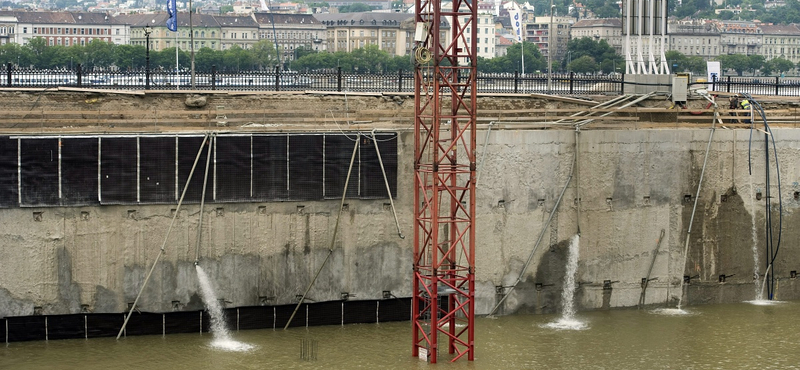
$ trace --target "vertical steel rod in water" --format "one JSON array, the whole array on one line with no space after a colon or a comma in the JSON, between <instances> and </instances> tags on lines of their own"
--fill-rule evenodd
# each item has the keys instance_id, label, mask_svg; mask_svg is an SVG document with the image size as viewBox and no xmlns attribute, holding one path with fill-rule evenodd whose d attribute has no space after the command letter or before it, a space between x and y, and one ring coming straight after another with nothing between
<instances>
[{"instance_id":1,"label":"vertical steel rod in water","mask_svg":"<svg viewBox=\"0 0 800 370\"><path fill-rule=\"evenodd\" d=\"M207 186L207 182L209 171L210 162L212 146L214 145L215 141L215 137L212 137L209 143L207 154L207 161L205 169L205 174L203 184L202 195L201 193L200 211L198 227L198 232L196 244L196 252L195 265L197 265L199 261L199 250L201 245L202 233L202 223L203 219L204 203Z\"/></svg>"},{"instance_id":2,"label":"vertical steel rod in water","mask_svg":"<svg viewBox=\"0 0 800 370\"><path fill-rule=\"evenodd\" d=\"M683 275L685 271L689 245L693 222L701 188L709 154L711 144L715 130L716 119L715 121L713 121L708 141L703 164L697 188L690 220L688 227L684 250L684 259L681 270ZM677 307L679 310L682 304L684 280L682 275L680 277L680 282L679 299ZM716 104L715 109L716 111Z\"/></svg>"},{"instance_id":3,"label":"vertical steel rod in water","mask_svg":"<svg viewBox=\"0 0 800 370\"><path fill-rule=\"evenodd\" d=\"M134 311L140 297L160 258L164 253L166 244L172 228L179 212L185 195L187 191L194 172L202 152L203 148L209 137L208 133L204 138L194 162L185 185L167 232L158 254L141 287L137 296L132 305L116 338L118 340L124 331L131 316Z\"/></svg>"},{"instance_id":4,"label":"vertical steel rod in water","mask_svg":"<svg viewBox=\"0 0 800 370\"><path fill-rule=\"evenodd\" d=\"M357 135L349 166L338 213L328 253L312 280L301 297L292 314L285 325L284 330L288 329L289 326L308 293L315 282L333 251L340 221L341 216L352 170L357 151L359 146L360 134Z\"/></svg>"}]
</instances>

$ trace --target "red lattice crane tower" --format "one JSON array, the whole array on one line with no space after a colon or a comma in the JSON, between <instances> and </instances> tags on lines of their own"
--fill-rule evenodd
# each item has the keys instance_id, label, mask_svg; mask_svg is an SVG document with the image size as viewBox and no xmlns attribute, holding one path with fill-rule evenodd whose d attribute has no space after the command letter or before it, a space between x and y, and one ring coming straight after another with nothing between
<instances>
[{"instance_id":1,"label":"red lattice crane tower","mask_svg":"<svg viewBox=\"0 0 800 370\"><path fill-rule=\"evenodd\" d=\"M476 144L477 10L477 0L453 0L452 9L442 9L440 0L427 1L415 0L416 19L415 50L415 154L414 207L415 217L412 315L413 325L413 356L426 357L432 363L436 363L439 353L439 339L447 339L447 350L453 361L464 357L474 361L475 210Z\"/></svg>"}]
</instances>

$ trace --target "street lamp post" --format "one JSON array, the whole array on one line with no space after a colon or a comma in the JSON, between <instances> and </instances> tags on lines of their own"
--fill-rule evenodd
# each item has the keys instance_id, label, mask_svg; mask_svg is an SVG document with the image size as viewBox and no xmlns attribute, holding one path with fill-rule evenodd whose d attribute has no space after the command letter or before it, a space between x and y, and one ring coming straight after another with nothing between
<instances>
[{"instance_id":1,"label":"street lamp post","mask_svg":"<svg viewBox=\"0 0 800 370\"><path fill-rule=\"evenodd\" d=\"M148 24L144 29L146 40L146 67L145 74L146 72L145 79L145 88L147 91L150 87L150 35L152 31L151 27Z\"/></svg>"},{"instance_id":2,"label":"street lamp post","mask_svg":"<svg viewBox=\"0 0 800 370\"><path fill-rule=\"evenodd\" d=\"M548 31L548 52L547 59L548 67L547 88L549 94L552 90L552 64L553 42L553 13L555 5L553 4L553 0L550 0L550 21Z\"/></svg>"},{"instance_id":3,"label":"street lamp post","mask_svg":"<svg viewBox=\"0 0 800 370\"><path fill-rule=\"evenodd\" d=\"M567 68L567 72L570 72L571 70L570 65L572 60L571 59L571 55L572 51L570 49L567 53L567 61L566 66Z\"/></svg>"}]
</instances>

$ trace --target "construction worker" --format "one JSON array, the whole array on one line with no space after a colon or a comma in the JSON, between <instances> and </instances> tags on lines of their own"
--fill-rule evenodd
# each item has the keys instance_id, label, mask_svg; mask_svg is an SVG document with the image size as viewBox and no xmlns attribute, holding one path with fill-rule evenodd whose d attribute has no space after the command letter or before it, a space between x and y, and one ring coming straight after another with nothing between
<instances>
[{"instance_id":1,"label":"construction worker","mask_svg":"<svg viewBox=\"0 0 800 370\"><path fill-rule=\"evenodd\" d=\"M749 100L745 99L744 99L739 103L741 109L746 110L749 112L745 115L749 118L744 121L746 123L751 123L751 121L749 117L751 116L750 110L751 108Z\"/></svg>"},{"instance_id":2,"label":"construction worker","mask_svg":"<svg viewBox=\"0 0 800 370\"><path fill-rule=\"evenodd\" d=\"M729 99L729 109L734 110L739 108L739 105L738 96L731 96ZM735 115L735 112L731 112L731 115Z\"/></svg>"}]
</instances>

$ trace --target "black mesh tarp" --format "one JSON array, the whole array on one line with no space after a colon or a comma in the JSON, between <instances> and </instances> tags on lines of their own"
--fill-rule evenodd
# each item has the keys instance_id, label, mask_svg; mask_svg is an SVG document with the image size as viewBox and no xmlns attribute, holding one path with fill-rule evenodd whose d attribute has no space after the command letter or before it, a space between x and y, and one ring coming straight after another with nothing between
<instances>
[{"instance_id":1,"label":"black mesh tarp","mask_svg":"<svg viewBox=\"0 0 800 370\"><path fill-rule=\"evenodd\" d=\"M273 328L274 318L274 311L273 307L265 306L253 306L249 307L238 307L238 326L240 330L259 329Z\"/></svg>"},{"instance_id":2,"label":"black mesh tarp","mask_svg":"<svg viewBox=\"0 0 800 370\"><path fill-rule=\"evenodd\" d=\"M0 320L0 324L4 329L8 325L8 342L83 338L112 337L117 335L125 320L126 313L88 313L83 314L41 316L9 317ZM376 301L333 301L302 304L293 319L291 327L298 327L328 325L340 325L342 321L342 310L344 304L344 323L376 323L376 309L379 322L410 320L410 297ZM134 312L127 325L124 336L190 333L208 332L210 319L206 311L179 311L162 313ZM225 321L229 329L240 330L274 328L283 328L294 310L297 304L289 304L277 306L254 306L225 309ZM446 307L447 301L443 299L440 304Z\"/></svg>"},{"instance_id":3,"label":"black mesh tarp","mask_svg":"<svg viewBox=\"0 0 800 370\"><path fill-rule=\"evenodd\" d=\"M411 298L395 298L393 299L383 300L379 301L378 318L380 322L399 321L405 321L410 320L411 310Z\"/></svg>"},{"instance_id":4,"label":"black mesh tarp","mask_svg":"<svg viewBox=\"0 0 800 370\"><path fill-rule=\"evenodd\" d=\"M288 177L288 166L287 162L288 146L287 148L288 136L284 135L267 135L263 136L253 136L253 199L256 201L279 201L288 199L288 190L287 185Z\"/></svg>"},{"instance_id":5,"label":"black mesh tarp","mask_svg":"<svg viewBox=\"0 0 800 370\"><path fill-rule=\"evenodd\" d=\"M341 199L348 173L355 143L359 136L355 135L350 136L342 135L325 135L324 162L324 199ZM353 167L350 173L350 178L346 198L356 198L360 195L358 194L359 180L359 163L358 152L353 162Z\"/></svg>"},{"instance_id":6,"label":"black mesh tarp","mask_svg":"<svg viewBox=\"0 0 800 370\"><path fill-rule=\"evenodd\" d=\"M276 327L281 328L285 327L288 320L297 306L296 304L287 305L275 306L276 316ZM306 327L306 308L307 304L305 303L300 306L291 323L288 327Z\"/></svg>"},{"instance_id":7,"label":"black mesh tarp","mask_svg":"<svg viewBox=\"0 0 800 370\"><path fill-rule=\"evenodd\" d=\"M342 321L342 308L343 302L339 301L333 301L329 302L322 302L310 304L308 308L308 325L311 326L334 325L340 325Z\"/></svg>"},{"instance_id":8,"label":"black mesh tarp","mask_svg":"<svg viewBox=\"0 0 800 370\"><path fill-rule=\"evenodd\" d=\"M245 202L251 199L251 136L218 136L215 140L216 145L215 154L216 201L221 202Z\"/></svg>"},{"instance_id":9,"label":"black mesh tarp","mask_svg":"<svg viewBox=\"0 0 800 370\"><path fill-rule=\"evenodd\" d=\"M202 311L180 311L178 312L173 312L165 313L165 330L166 334L187 333L199 333L201 329Z\"/></svg>"},{"instance_id":10,"label":"black mesh tarp","mask_svg":"<svg viewBox=\"0 0 800 370\"><path fill-rule=\"evenodd\" d=\"M98 154L99 138L63 138L61 142L61 161L62 205L92 205L98 203Z\"/></svg>"},{"instance_id":11,"label":"black mesh tarp","mask_svg":"<svg viewBox=\"0 0 800 370\"><path fill-rule=\"evenodd\" d=\"M78 338L86 336L85 327L86 327L87 319L85 315L81 314L76 314L72 315L53 315L47 317L48 340L69 339Z\"/></svg>"},{"instance_id":12,"label":"black mesh tarp","mask_svg":"<svg viewBox=\"0 0 800 370\"><path fill-rule=\"evenodd\" d=\"M45 316L26 316L24 317L7 317L6 319L8 330L7 336L9 342L25 341L44 340L46 339L46 333Z\"/></svg>"},{"instance_id":13,"label":"black mesh tarp","mask_svg":"<svg viewBox=\"0 0 800 370\"><path fill-rule=\"evenodd\" d=\"M140 202L145 203L176 203L178 197L175 184L176 166L176 143L177 139L174 137L141 137L139 142L140 148Z\"/></svg>"},{"instance_id":14,"label":"black mesh tarp","mask_svg":"<svg viewBox=\"0 0 800 370\"><path fill-rule=\"evenodd\" d=\"M294 135L289 137L289 200L315 200L322 199L322 185L323 157L322 153L324 136L320 135Z\"/></svg>"},{"instance_id":15,"label":"black mesh tarp","mask_svg":"<svg viewBox=\"0 0 800 370\"><path fill-rule=\"evenodd\" d=\"M101 142L101 204L135 204L137 201L137 138L133 137L129 138L115 138L103 138Z\"/></svg>"},{"instance_id":16,"label":"black mesh tarp","mask_svg":"<svg viewBox=\"0 0 800 370\"><path fill-rule=\"evenodd\" d=\"M58 160L59 162L58 139L24 139L20 141L21 182L22 206L46 206L58 205L59 197Z\"/></svg>"},{"instance_id":17,"label":"black mesh tarp","mask_svg":"<svg viewBox=\"0 0 800 370\"><path fill-rule=\"evenodd\" d=\"M204 139L203 137L179 137L178 148L178 155L179 159L178 170L178 184L179 198L182 192L191 172L193 165ZM199 203L203 190L203 185L206 169L208 149L209 142L207 140L205 145L204 145L184 198L183 202L192 203ZM206 202L212 201L213 193L211 190L213 177L210 175L213 168L213 164L209 164L209 170L206 193Z\"/></svg>"},{"instance_id":18,"label":"black mesh tarp","mask_svg":"<svg viewBox=\"0 0 800 370\"><path fill-rule=\"evenodd\" d=\"M0 136L0 207L14 207L18 205L18 139L10 139L8 136Z\"/></svg>"},{"instance_id":19,"label":"black mesh tarp","mask_svg":"<svg viewBox=\"0 0 800 370\"><path fill-rule=\"evenodd\" d=\"M375 323L377 319L376 312L377 306L375 301L346 301L344 309L344 324L363 323Z\"/></svg>"},{"instance_id":20,"label":"black mesh tarp","mask_svg":"<svg viewBox=\"0 0 800 370\"><path fill-rule=\"evenodd\" d=\"M374 199L389 198L386 187L378 155L375 149L375 144L371 138L363 139L360 152L361 172L361 198ZM397 189L396 181L397 177L397 134L376 134L376 138L380 152L380 158L383 162L383 164L392 194L392 197L396 197Z\"/></svg>"},{"instance_id":21,"label":"black mesh tarp","mask_svg":"<svg viewBox=\"0 0 800 370\"><path fill-rule=\"evenodd\" d=\"M154 313L140 312L136 311L131 314L128 323L126 327L125 334L129 336L140 335L149 335L162 334L164 331L164 318L161 313Z\"/></svg>"},{"instance_id":22,"label":"black mesh tarp","mask_svg":"<svg viewBox=\"0 0 800 370\"><path fill-rule=\"evenodd\" d=\"M122 327L125 319L125 314L121 313L95 313L86 315L88 338L109 337L118 335L119 331Z\"/></svg>"}]
</instances>

